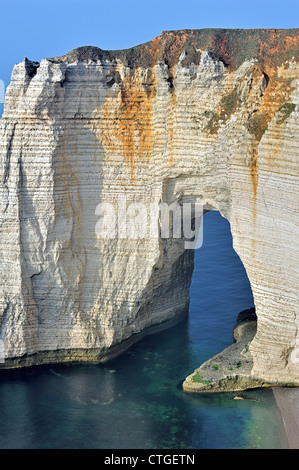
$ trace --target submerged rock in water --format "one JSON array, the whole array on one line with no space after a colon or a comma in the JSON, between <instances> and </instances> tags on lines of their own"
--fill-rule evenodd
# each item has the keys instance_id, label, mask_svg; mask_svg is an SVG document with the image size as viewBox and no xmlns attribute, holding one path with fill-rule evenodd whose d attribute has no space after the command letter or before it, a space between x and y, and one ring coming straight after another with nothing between
<instances>
[{"instance_id":1,"label":"submerged rock in water","mask_svg":"<svg viewBox=\"0 0 299 470\"><path fill-rule=\"evenodd\" d=\"M256 398L243 395L234 395L233 399L236 400L247 400L257 402L259 402L259 399Z\"/></svg>"}]
</instances>

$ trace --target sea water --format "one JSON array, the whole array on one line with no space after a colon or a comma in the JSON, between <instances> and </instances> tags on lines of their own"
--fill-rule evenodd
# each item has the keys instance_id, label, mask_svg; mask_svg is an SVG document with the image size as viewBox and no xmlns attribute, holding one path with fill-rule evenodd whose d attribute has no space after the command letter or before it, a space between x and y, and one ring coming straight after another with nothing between
<instances>
[{"instance_id":1,"label":"sea water","mask_svg":"<svg viewBox=\"0 0 299 470\"><path fill-rule=\"evenodd\" d=\"M254 305L250 285L241 261L233 249L229 223L216 212L210 212L204 216L203 234L204 238L203 246L195 252L195 266L192 283L189 317L175 327L146 337L118 358L106 364L52 365L0 372L0 448L22 448L79 449L83 448L124 449L276 449L288 447L281 417L270 389L246 392L253 400L233 400L234 393L208 394L192 394L182 391L182 380L203 362L234 342L232 331L238 313Z\"/></svg>"}]
</instances>

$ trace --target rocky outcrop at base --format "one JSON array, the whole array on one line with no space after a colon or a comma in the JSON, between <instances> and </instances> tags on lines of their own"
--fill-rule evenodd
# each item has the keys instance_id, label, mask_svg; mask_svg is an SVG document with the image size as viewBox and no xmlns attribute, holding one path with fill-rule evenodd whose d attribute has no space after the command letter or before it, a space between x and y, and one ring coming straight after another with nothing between
<instances>
[{"instance_id":1,"label":"rocky outcrop at base","mask_svg":"<svg viewBox=\"0 0 299 470\"><path fill-rule=\"evenodd\" d=\"M249 346L256 333L257 325L257 319L255 313L255 309L251 308L243 311L239 314L233 331L234 335L235 343L230 346L204 363L190 375L186 379L183 384L183 389L188 392L228 392L239 391L257 388L271 387L275 384L254 378L251 374L253 366L253 362Z\"/></svg>"}]
</instances>

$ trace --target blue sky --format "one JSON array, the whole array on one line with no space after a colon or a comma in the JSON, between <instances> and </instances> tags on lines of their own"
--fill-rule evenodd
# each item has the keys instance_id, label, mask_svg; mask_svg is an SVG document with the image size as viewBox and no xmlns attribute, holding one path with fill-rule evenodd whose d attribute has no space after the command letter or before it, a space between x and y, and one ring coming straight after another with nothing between
<instances>
[{"instance_id":1,"label":"blue sky","mask_svg":"<svg viewBox=\"0 0 299 470\"><path fill-rule=\"evenodd\" d=\"M92 45L107 49L124 49L148 41L159 35L163 30L184 29L196 29L213 27L228 28L291 28L298 27L299 11L299 0L222 0L80 0L16 0L9 2L1 2L1 26L0 31L1 45L0 78L8 85L13 65L23 60L26 55L30 59L39 61L43 58L63 55L75 47L86 45Z\"/></svg>"}]
</instances>

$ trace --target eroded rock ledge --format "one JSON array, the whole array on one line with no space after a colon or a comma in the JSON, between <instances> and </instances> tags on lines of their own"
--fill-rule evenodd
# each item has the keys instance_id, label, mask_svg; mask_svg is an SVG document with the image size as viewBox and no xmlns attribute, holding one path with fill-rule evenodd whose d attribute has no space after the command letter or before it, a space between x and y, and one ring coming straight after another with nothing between
<instances>
[{"instance_id":1,"label":"eroded rock ledge","mask_svg":"<svg viewBox=\"0 0 299 470\"><path fill-rule=\"evenodd\" d=\"M257 320L254 308L241 312L238 317L234 329L234 335L235 343L230 346L204 363L189 376L186 379L183 383L183 389L188 392L198 393L209 392L218 392L239 391L248 389L268 387L272 385L261 380L257 380L252 377L251 373L253 366L253 360L249 350L249 346L256 333L257 325Z\"/></svg>"},{"instance_id":2,"label":"eroded rock ledge","mask_svg":"<svg viewBox=\"0 0 299 470\"><path fill-rule=\"evenodd\" d=\"M197 393L212 392L233 392L253 389L258 388L266 388L278 386L286 386L293 387L297 384L292 383L266 382L260 379L256 378L252 375L253 363L253 359L250 350L250 345L256 333L257 327L257 319L254 308L243 311L239 314L233 331L235 343L211 358L204 363L183 381L183 389L187 392Z\"/></svg>"},{"instance_id":3,"label":"eroded rock ledge","mask_svg":"<svg viewBox=\"0 0 299 470\"><path fill-rule=\"evenodd\" d=\"M298 297L299 225L298 189L299 185L298 133L299 75L299 30L217 30L166 31L150 42L125 51L106 51L90 46L76 49L60 58L43 59L40 63L26 59L15 66L6 95L3 116L0 122L0 340L4 345L6 362L0 366L36 364L42 359L89 358L85 351L96 351L100 359L153 326L162 324L180 316L188 306L193 263L193 250L184 250L184 239L98 239L94 230L99 218L95 211L99 203L110 203L116 207L120 197L129 203L201 202L205 210L219 210L230 222L234 246L244 265L251 283L258 320L257 331L249 347L253 363L251 375L265 382L299 382L299 361L297 354L299 339L299 301Z\"/></svg>"}]
</instances>

